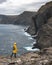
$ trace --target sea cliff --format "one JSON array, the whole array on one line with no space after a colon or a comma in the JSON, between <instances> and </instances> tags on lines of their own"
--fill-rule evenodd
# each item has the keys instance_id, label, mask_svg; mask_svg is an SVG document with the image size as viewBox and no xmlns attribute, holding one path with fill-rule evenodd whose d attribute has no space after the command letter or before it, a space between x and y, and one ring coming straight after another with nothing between
<instances>
[{"instance_id":1,"label":"sea cliff","mask_svg":"<svg viewBox=\"0 0 52 65\"><path fill-rule=\"evenodd\" d=\"M37 45L37 47L39 47L41 50L42 48L47 48L51 46L52 47L52 1L51 2L49 2L44 5L38 10L37 14L34 17L32 17L32 20L33 20L34 26L32 27L32 25L28 29L27 31L29 33L32 35L32 34L34 34L33 36L37 35L37 37L36 37L36 42L37 44L36 45ZM31 30L33 29L32 34L31 34ZM34 28L34 29L33 28Z\"/></svg>"}]
</instances>

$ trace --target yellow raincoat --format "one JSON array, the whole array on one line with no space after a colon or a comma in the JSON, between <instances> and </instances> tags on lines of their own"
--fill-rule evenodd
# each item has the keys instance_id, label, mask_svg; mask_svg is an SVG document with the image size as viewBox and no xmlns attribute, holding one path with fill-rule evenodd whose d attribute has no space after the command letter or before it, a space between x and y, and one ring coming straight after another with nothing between
<instances>
[{"instance_id":1,"label":"yellow raincoat","mask_svg":"<svg viewBox=\"0 0 52 65\"><path fill-rule=\"evenodd\" d=\"M17 46L15 42L13 46L14 50L13 48L13 53L17 53L18 49L17 50Z\"/></svg>"}]
</instances>

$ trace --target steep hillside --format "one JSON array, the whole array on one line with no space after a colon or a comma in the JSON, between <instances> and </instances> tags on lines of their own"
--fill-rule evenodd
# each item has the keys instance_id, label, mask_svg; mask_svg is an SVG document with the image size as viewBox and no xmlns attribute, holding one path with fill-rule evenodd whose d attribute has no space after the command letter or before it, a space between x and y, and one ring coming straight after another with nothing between
<instances>
[{"instance_id":1,"label":"steep hillside","mask_svg":"<svg viewBox=\"0 0 52 65\"><path fill-rule=\"evenodd\" d=\"M10 24L23 25L27 25L31 24L32 20L31 22L32 16L33 16L37 13L36 12L32 12L26 11L21 14L19 15L8 16L10 15L5 16L7 15L0 15L0 24Z\"/></svg>"},{"instance_id":2,"label":"steep hillside","mask_svg":"<svg viewBox=\"0 0 52 65\"><path fill-rule=\"evenodd\" d=\"M37 36L37 45L36 43L37 47L39 47L41 50L43 48L52 46L52 1L50 2L49 2L42 6L37 13L36 16L33 17L34 24L35 30L34 31L36 32Z\"/></svg>"},{"instance_id":3,"label":"steep hillside","mask_svg":"<svg viewBox=\"0 0 52 65\"><path fill-rule=\"evenodd\" d=\"M27 25L31 24L32 20L32 15L33 17L36 13L37 12L32 12L24 11L23 13L18 16L16 22L15 20L14 24L18 24Z\"/></svg>"},{"instance_id":4,"label":"steep hillside","mask_svg":"<svg viewBox=\"0 0 52 65\"><path fill-rule=\"evenodd\" d=\"M17 16L12 16L0 15L0 24L13 24Z\"/></svg>"}]
</instances>

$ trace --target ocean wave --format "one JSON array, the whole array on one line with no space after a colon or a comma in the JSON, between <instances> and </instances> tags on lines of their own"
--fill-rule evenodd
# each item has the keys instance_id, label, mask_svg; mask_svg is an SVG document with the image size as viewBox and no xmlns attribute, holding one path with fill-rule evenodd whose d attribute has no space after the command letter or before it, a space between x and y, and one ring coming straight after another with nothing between
<instances>
[{"instance_id":1,"label":"ocean wave","mask_svg":"<svg viewBox=\"0 0 52 65\"><path fill-rule=\"evenodd\" d=\"M24 47L24 49L26 49L28 51L40 51L38 48L32 49L32 47Z\"/></svg>"},{"instance_id":2,"label":"ocean wave","mask_svg":"<svg viewBox=\"0 0 52 65\"><path fill-rule=\"evenodd\" d=\"M24 34L27 36L32 36L26 32Z\"/></svg>"}]
</instances>

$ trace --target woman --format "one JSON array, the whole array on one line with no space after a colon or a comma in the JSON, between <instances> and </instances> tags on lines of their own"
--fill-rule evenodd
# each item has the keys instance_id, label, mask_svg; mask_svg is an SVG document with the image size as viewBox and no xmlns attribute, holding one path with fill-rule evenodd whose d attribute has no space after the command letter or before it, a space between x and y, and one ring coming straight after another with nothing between
<instances>
[{"instance_id":1,"label":"woman","mask_svg":"<svg viewBox=\"0 0 52 65\"><path fill-rule=\"evenodd\" d=\"M18 51L16 43L16 41L13 46L13 47L11 58L14 54L15 59L16 57L17 51Z\"/></svg>"}]
</instances>

